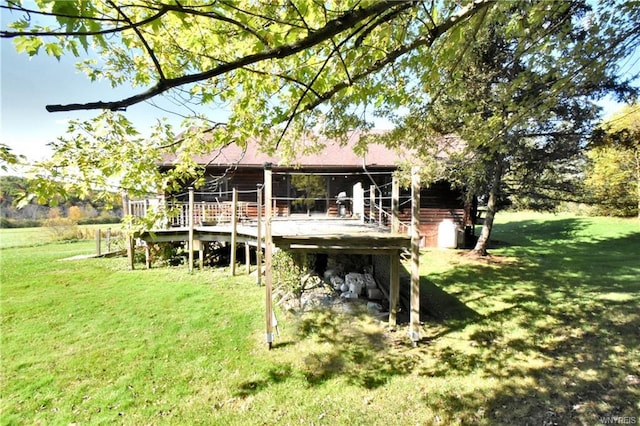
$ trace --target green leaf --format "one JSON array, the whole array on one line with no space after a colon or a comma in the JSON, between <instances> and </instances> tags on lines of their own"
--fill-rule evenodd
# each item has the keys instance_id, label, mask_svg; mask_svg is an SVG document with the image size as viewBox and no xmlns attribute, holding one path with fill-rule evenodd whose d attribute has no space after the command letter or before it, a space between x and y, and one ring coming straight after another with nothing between
<instances>
[{"instance_id":1,"label":"green leaf","mask_svg":"<svg viewBox=\"0 0 640 426\"><path fill-rule=\"evenodd\" d=\"M88 52L89 46L88 40L86 36L78 36L78 39L81 45L82 45L85 52ZM87 28L84 24L80 26L79 31L81 33L87 32ZM77 54L74 56L78 56Z\"/></svg>"},{"instance_id":2,"label":"green leaf","mask_svg":"<svg viewBox=\"0 0 640 426\"><path fill-rule=\"evenodd\" d=\"M58 0L54 2L52 9L52 13L56 15L56 19L60 25L65 26L68 33L73 31L78 20L76 17L79 16L79 12L78 5L75 1L65 0Z\"/></svg>"},{"instance_id":3,"label":"green leaf","mask_svg":"<svg viewBox=\"0 0 640 426\"><path fill-rule=\"evenodd\" d=\"M56 57L59 61L63 53L63 49L58 43L52 42L54 43L47 43L45 46L45 50L47 54Z\"/></svg>"},{"instance_id":4,"label":"green leaf","mask_svg":"<svg viewBox=\"0 0 640 426\"><path fill-rule=\"evenodd\" d=\"M34 37L28 37L24 36L22 37L17 37L14 42L16 47L16 51L19 53L26 52L29 56L33 56L37 54L39 50L43 43L41 39Z\"/></svg>"}]
</instances>

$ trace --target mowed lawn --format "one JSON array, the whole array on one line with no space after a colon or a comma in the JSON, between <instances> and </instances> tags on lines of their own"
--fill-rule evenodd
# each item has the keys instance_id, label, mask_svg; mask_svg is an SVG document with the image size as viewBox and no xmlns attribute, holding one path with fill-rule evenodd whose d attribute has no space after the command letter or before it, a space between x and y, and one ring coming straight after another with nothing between
<instances>
[{"instance_id":1,"label":"mowed lawn","mask_svg":"<svg viewBox=\"0 0 640 426\"><path fill-rule=\"evenodd\" d=\"M197 271L191 275L183 267L127 271L125 259L58 260L95 250L93 241L1 249L1 369L0 420L2 424L215 424L226 425L281 424L351 425L462 424L599 424L618 415L640 419L640 220L523 213L500 213L494 235L496 243L488 260L472 260L459 251L425 250L421 257L423 303L431 314L424 318L423 341L414 349L408 341L406 325L391 333L365 313L315 312L296 318L278 312L280 334L270 352L264 342L264 290L249 276L230 277L227 269Z\"/></svg>"},{"instance_id":2,"label":"mowed lawn","mask_svg":"<svg viewBox=\"0 0 640 426\"><path fill-rule=\"evenodd\" d=\"M55 229L46 227L34 227L30 228L4 228L0 229L0 249L33 246L45 244L55 241L58 235ZM97 230L101 230L103 235L109 227L115 232L119 232L121 224L92 224L90 225L81 225L73 227L75 229L86 238L93 239ZM101 241L101 244L106 247L105 241Z\"/></svg>"}]
</instances>

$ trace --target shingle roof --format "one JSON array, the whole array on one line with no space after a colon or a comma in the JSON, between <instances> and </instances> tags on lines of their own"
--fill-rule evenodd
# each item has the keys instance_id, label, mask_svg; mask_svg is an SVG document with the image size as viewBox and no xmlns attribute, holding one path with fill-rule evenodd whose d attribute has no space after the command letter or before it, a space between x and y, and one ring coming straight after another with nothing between
<instances>
[{"instance_id":1,"label":"shingle roof","mask_svg":"<svg viewBox=\"0 0 640 426\"><path fill-rule=\"evenodd\" d=\"M367 152L363 155L358 155L353 151L363 133L359 131L354 131L348 135L347 142L342 144L339 140L325 139L319 140L324 148L318 153L298 156L293 162L284 163L282 156L278 154L272 155L267 154L261 150L259 142L254 139L246 142L246 150L234 142L209 154L193 158L198 164L213 167L227 167L232 164L238 167L263 167L265 163L270 163L277 167L322 168L361 168L363 164L367 167L394 168L401 162L410 162L415 161L417 157L413 150L404 150L388 148L384 145L372 142L367 144ZM435 155L438 159L447 161L451 153L461 151L465 144L457 135L443 135L438 140L438 151ZM168 168L176 163L176 155L166 157L160 165ZM385 130L371 130L369 134L383 134Z\"/></svg>"},{"instance_id":2,"label":"shingle roof","mask_svg":"<svg viewBox=\"0 0 640 426\"><path fill-rule=\"evenodd\" d=\"M346 144L342 144L335 140L326 139L321 141L324 147L320 153L308 155L302 155L295 159L295 166L300 167L334 168L339 167L351 168L356 167L360 168L364 164L370 167L396 167L399 161L405 160L406 156L396 150L390 149L380 144L368 143L366 155L362 156L355 154L354 147L359 138L353 135ZM271 163L275 166L283 164L281 155L269 155L261 151L257 140L247 141L246 150L237 144L230 144L209 154L193 158L198 164L219 167L235 164L239 167L261 167L266 163ZM167 166L173 165L175 161L175 156L165 158L162 165Z\"/></svg>"}]
</instances>

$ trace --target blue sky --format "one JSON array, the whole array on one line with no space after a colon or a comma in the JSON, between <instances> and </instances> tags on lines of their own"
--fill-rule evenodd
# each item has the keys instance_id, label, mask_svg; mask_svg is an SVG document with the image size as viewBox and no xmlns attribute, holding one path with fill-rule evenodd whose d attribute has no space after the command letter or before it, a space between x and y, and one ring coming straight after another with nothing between
<instances>
[{"instance_id":1,"label":"blue sky","mask_svg":"<svg viewBox=\"0 0 640 426\"><path fill-rule=\"evenodd\" d=\"M12 39L0 39L0 141L11 147L16 154L25 155L30 162L45 158L52 153L47 144L65 134L70 119L88 119L97 116L101 111L80 111L49 113L45 110L46 105L118 100L140 92L142 88L119 87L113 89L108 81L92 82L83 74L76 70L76 63L82 59L63 55L60 61L43 52L33 57L16 53ZM140 132L147 130L159 119L169 114L145 102L128 108L126 114ZM17 19L18 15L14 15L3 10L0 17L2 29L6 29L11 21ZM154 98L155 103L168 108L176 109L174 104ZM178 127L182 119L176 116L170 116L170 122Z\"/></svg>"},{"instance_id":2,"label":"blue sky","mask_svg":"<svg viewBox=\"0 0 640 426\"><path fill-rule=\"evenodd\" d=\"M60 61L43 54L29 58L26 54L17 54L10 40L1 40L0 79L0 107L1 141L12 148L16 153L25 155L31 160L37 160L47 156L50 152L45 144L64 134L69 119L85 119L93 117L100 112L94 111L81 111L50 113L46 111L45 106L51 104L80 103L101 100L105 101L114 100L136 93L141 89L112 88L108 82L92 82L75 68L76 58L63 56ZM156 119L167 114L147 103L130 107L127 111L127 115L141 131L155 123ZM181 120L175 119L176 125Z\"/></svg>"}]
</instances>

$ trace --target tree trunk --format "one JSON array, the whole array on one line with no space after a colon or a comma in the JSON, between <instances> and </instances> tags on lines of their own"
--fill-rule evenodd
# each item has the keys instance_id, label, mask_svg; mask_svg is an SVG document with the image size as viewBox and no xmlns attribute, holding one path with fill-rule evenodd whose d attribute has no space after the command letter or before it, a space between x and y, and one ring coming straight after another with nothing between
<instances>
[{"instance_id":1,"label":"tree trunk","mask_svg":"<svg viewBox=\"0 0 640 426\"><path fill-rule=\"evenodd\" d=\"M640 220L640 148L636 148L634 151L636 166L636 189L638 208L638 217Z\"/></svg>"},{"instance_id":2,"label":"tree trunk","mask_svg":"<svg viewBox=\"0 0 640 426\"><path fill-rule=\"evenodd\" d=\"M502 154L496 158L494 171L489 190L487 205L487 209L481 233L471 253L480 256L487 256L487 248L492 229L494 218L497 211L497 205L500 189L503 171L504 167Z\"/></svg>"}]
</instances>

